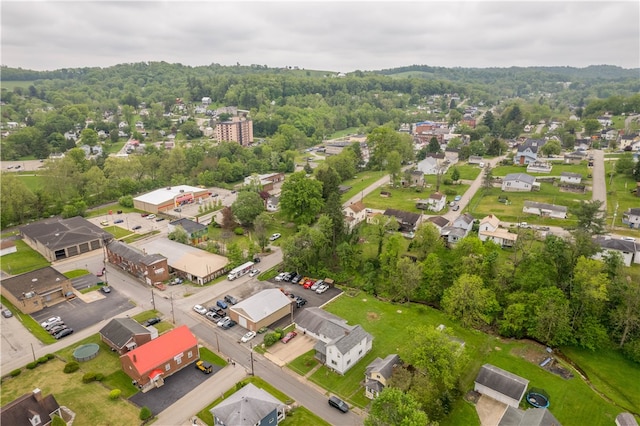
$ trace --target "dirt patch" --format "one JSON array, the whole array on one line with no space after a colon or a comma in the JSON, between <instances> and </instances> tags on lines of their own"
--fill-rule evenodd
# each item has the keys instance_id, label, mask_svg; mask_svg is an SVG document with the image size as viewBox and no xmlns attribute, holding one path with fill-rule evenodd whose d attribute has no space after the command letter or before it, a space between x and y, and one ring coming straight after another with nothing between
<instances>
[{"instance_id":1,"label":"dirt patch","mask_svg":"<svg viewBox=\"0 0 640 426\"><path fill-rule=\"evenodd\" d=\"M379 315L377 313L373 312L368 312L367 315L367 319L370 321L378 320L379 319Z\"/></svg>"},{"instance_id":2,"label":"dirt patch","mask_svg":"<svg viewBox=\"0 0 640 426\"><path fill-rule=\"evenodd\" d=\"M569 379L575 377L569 369L564 367L553 355L552 353L547 352L546 347L534 342L528 342L527 346L514 348L511 353L539 366L544 369L565 379ZM544 363L544 366L540 365Z\"/></svg>"}]
</instances>

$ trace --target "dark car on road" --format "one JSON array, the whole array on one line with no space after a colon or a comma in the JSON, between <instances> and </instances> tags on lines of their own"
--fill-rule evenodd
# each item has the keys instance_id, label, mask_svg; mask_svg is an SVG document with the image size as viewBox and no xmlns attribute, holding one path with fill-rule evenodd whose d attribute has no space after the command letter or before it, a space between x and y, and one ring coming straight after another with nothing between
<instances>
[{"instance_id":1,"label":"dark car on road","mask_svg":"<svg viewBox=\"0 0 640 426\"><path fill-rule=\"evenodd\" d=\"M142 226L140 225L135 225L137 226L133 226L132 229L133 230L138 230L142 228Z\"/></svg>"},{"instance_id":2,"label":"dark car on road","mask_svg":"<svg viewBox=\"0 0 640 426\"><path fill-rule=\"evenodd\" d=\"M228 303L232 305L234 305L238 303L238 300L234 297L230 295L226 295L224 298L224 300Z\"/></svg>"},{"instance_id":3,"label":"dark car on road","mask_svg":"<svg viewBox=\"0 0 640 426\"><path fill-rule=\"evenodd\" d=\"M297 274L292 278L291 282L294 284L298 284L303 277L302 275L298 274Z\"/></svg>"},{"instance_id":4,"label":"dark car on road","mask_svg":"<svg viewBox=\"0 0 640 426\"><path fill-rule=\"evenodd\" d=\"M331 396L328 401L329 405L339 410L344 413L346 413L350 410L347 404L336 396Z\"/></svg>"},{"instance_id":5,"label":"dark car on road","mask_svg":"<svg viewBox=\"0 0 640 426\"><path fill-rule=\"evenodd\" d=\"M108 286L102 286L100 289L102 292L106 294L111 292L111 288Z\"/></svg>"},{"instance_id":6,"label":"dark car on road","mask_svg":"<svg viewBox=\"0 0 640 426\"><path fill-rule=\"evenodd\" d=\"M225 329L229 329L236 325L237 323L237 322L233 320L230 320L221 326L223 327L221 328Z\"/></svg>"}]
</instances>

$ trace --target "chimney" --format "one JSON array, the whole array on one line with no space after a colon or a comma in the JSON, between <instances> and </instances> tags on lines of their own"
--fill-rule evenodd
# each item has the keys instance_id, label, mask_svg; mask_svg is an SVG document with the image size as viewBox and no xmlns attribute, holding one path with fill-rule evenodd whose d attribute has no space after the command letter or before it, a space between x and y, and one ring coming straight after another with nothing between
<instances>
[{"instance_id":1,"label":"chimney","mask_svg":"<svg viewBox=\"0 0 640 426\"><path fill-rule=\"evenodd\" d=\"M43 397L40 389L38 388L37 388L33 390L33 395L34 399L38 402L42 402L43 401Z\"/></svg>"},{"instance_id":2,"label":"chimney","mask_svg":"<svg viewBox=\"0 0 640 426\"><path fill-rule=\"evenodd\" d=\"M134 363L138 361L137 360L136 354L133 354L133 359Z\"/></svg>"}]
</instances>

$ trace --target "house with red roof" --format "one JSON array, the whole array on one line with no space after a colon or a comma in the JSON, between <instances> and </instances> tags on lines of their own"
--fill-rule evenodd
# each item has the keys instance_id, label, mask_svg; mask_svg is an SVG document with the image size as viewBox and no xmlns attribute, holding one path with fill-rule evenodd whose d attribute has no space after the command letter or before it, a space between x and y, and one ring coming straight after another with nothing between
<instances>
[{"instance_id":1,"label":"house with red roof","mask_svg":"<svg viewBox=\"0 0 640 426\"><path fill-rule=\"evenodd\" d=\"M165 378L190 365L199 359L198 341L187 326L183 325L170 331L147 343L121 356L120 358L123 371L132 379L143 392L162 386Z\"/></svg>"}]
</instances>

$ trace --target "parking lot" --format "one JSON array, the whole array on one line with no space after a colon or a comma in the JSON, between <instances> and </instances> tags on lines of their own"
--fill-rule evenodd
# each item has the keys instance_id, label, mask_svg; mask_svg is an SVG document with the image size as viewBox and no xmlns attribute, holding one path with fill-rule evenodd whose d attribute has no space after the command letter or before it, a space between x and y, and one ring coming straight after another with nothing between
<instances>
[{"instance_id":1,"label":"parking lot","mask_svg":"<svg viewBox=\"0 0 640 426\"><path fill-rule=\"evenodd\" d=\"M75 331L79 331L95 324L103 320L110 319L130 309L135 306L128 299L113 288L110 294L103 295L102 293L96 294L96 300L90 303L88 303L78 298L71 299L43 309L31 315L39 324L51 317L58 316L64 321L67 326Z\"/></svg>"}]
</instances>

